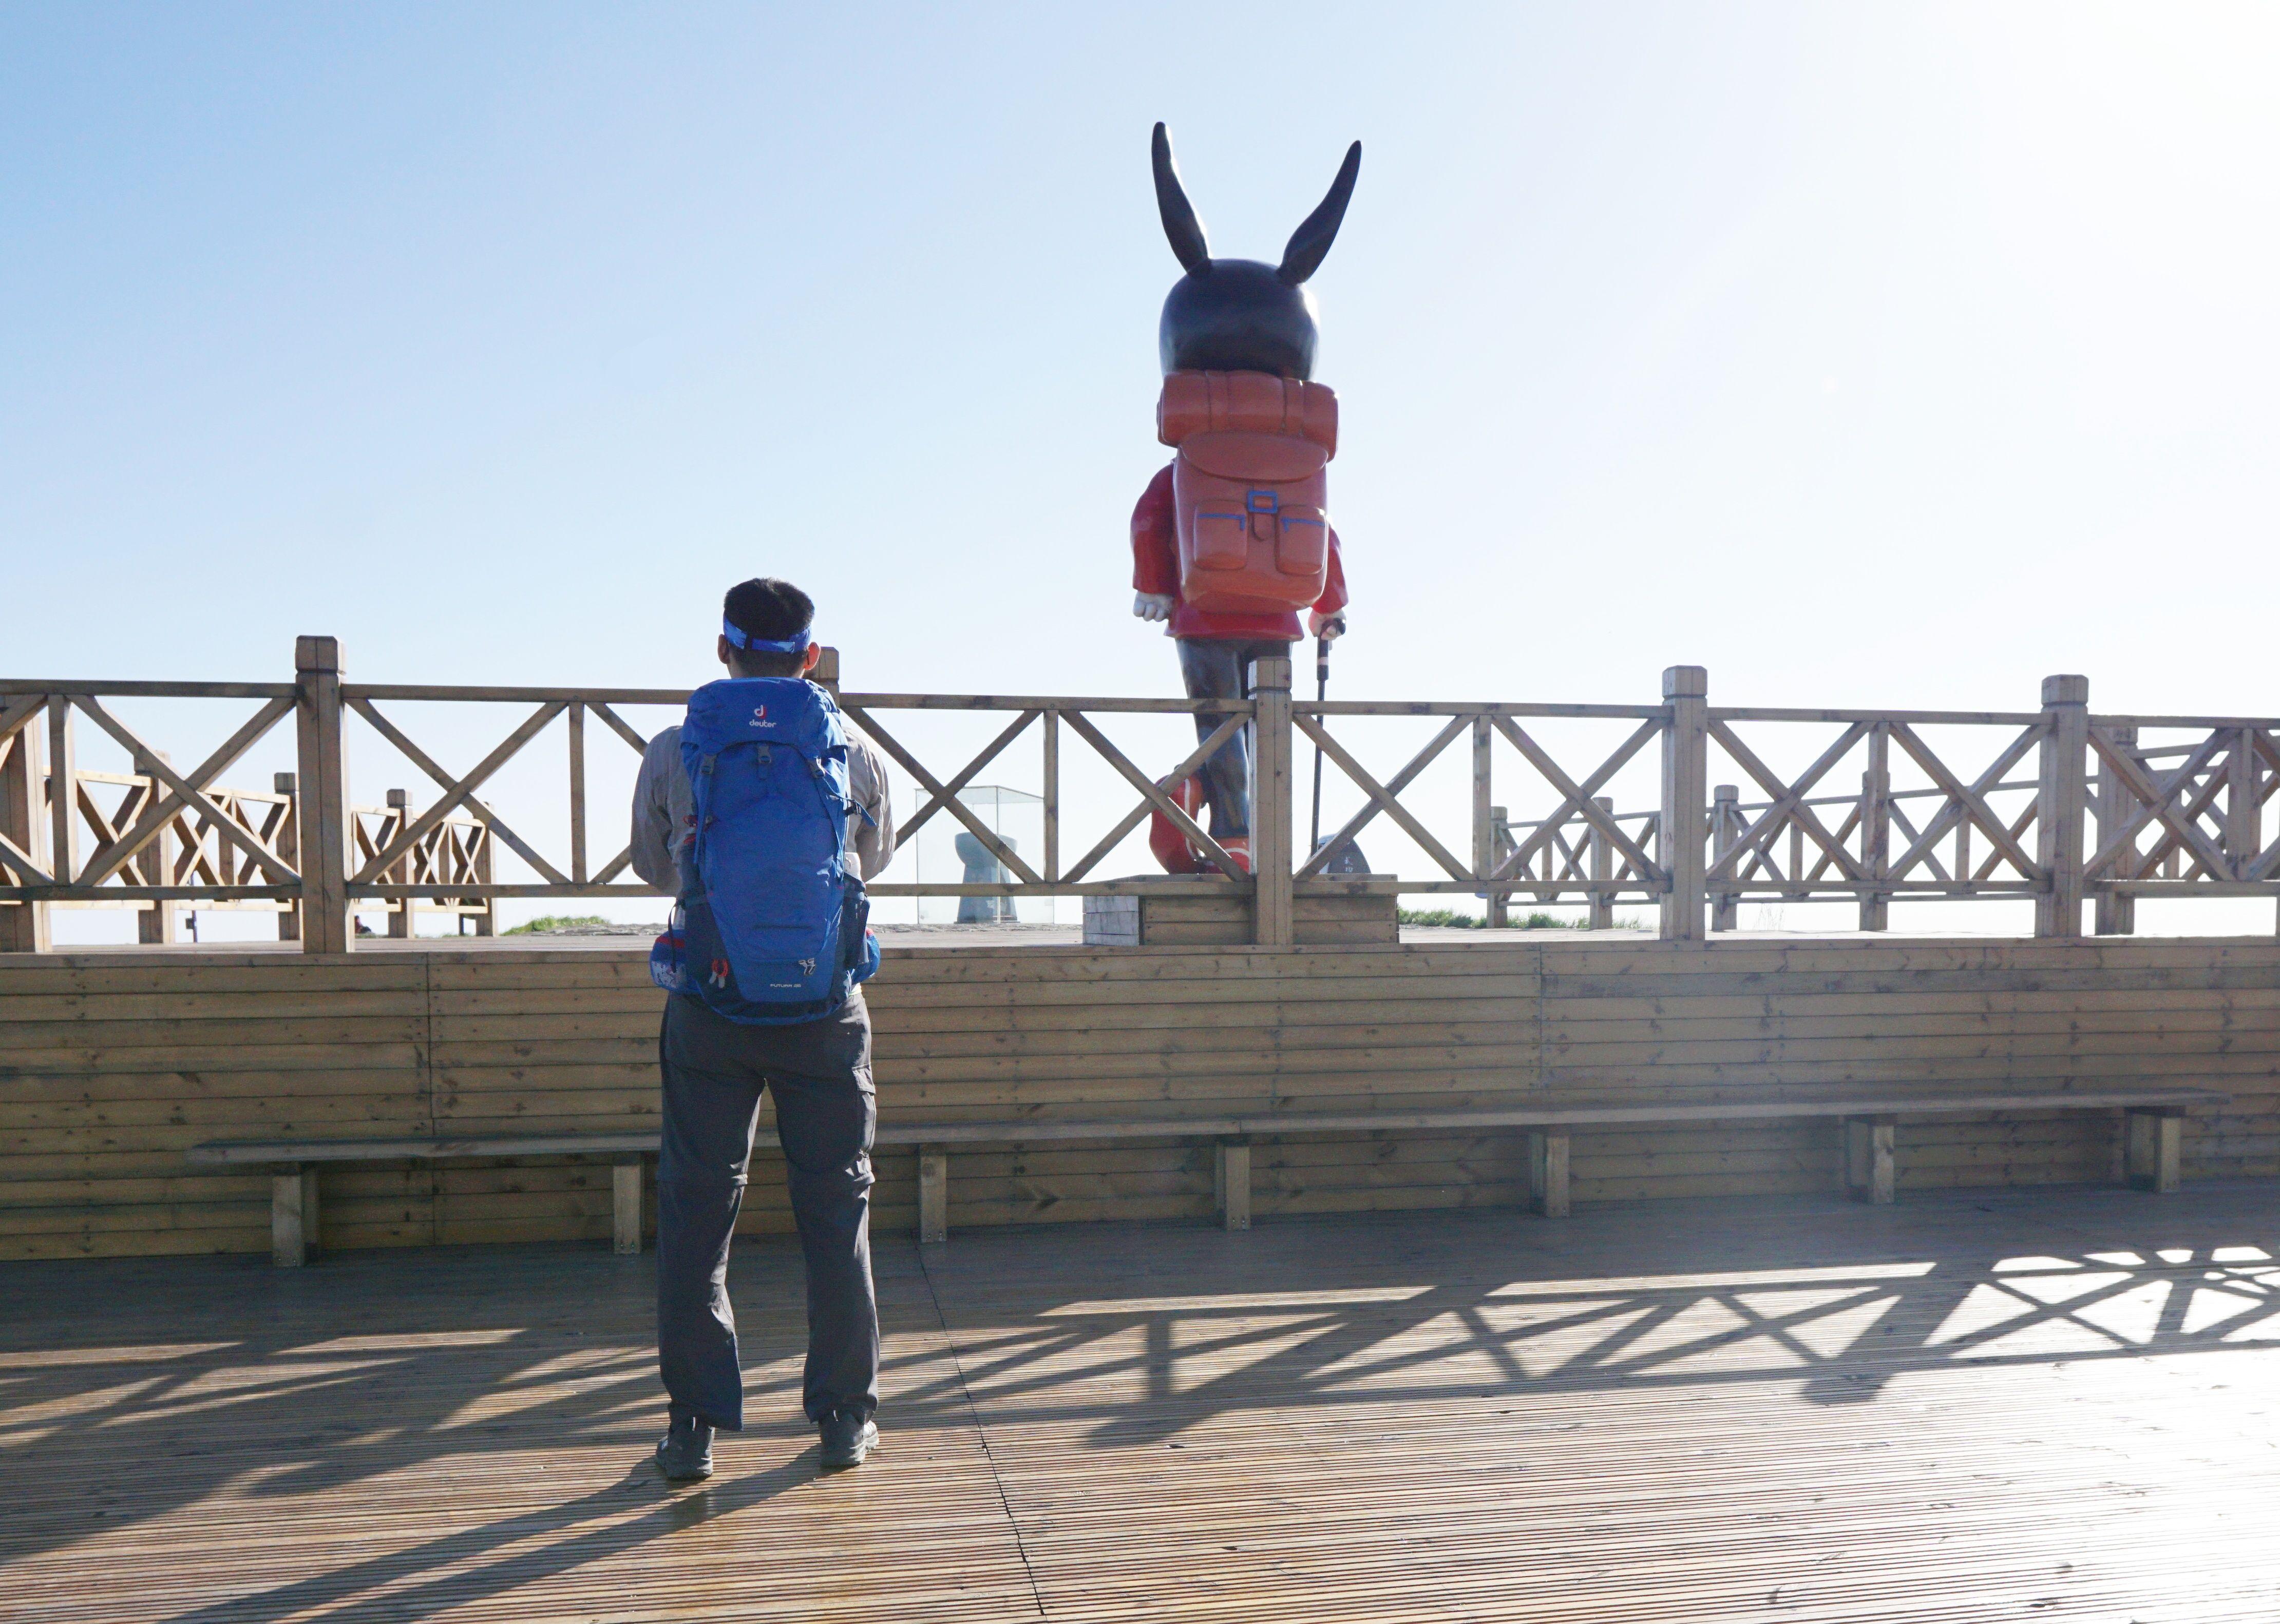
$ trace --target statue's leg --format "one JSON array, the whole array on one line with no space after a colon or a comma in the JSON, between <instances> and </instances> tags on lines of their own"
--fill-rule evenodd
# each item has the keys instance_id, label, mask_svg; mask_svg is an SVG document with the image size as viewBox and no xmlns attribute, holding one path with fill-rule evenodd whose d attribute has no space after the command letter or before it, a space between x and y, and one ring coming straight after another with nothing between
<instances>
[{"instance_id":1,"label":"statue's leg","mask_svg":"<svg viewBox=\"0 0 2280 1624\"><path fill-rule=\"evenodd\" d=\"M997 859L970 832L960 832L954 838L954 847L963 865L962 882L968 884L992 883L999 878L1000 871ZM956 921L960 924L990 922L997 919L996 898L967 896L959 898Z\"/></svg>"},{"instance_id":2,"label":"statue's leg","mask_svg":"<svg viewBox=\"0 0 2280 1624\"><path fill-rule=\"evenodd\" d=\"M1245 732L1240 730L1207 759L1201 773L1210 812L1209 831L1215 840L1248 835L1248 741ZM1243 643L1183 637L1176 640L1187 697L1193 698L1238 699L1244 695ZM1204 742L1225 720L1223 715L1201 714L1195 717L1198 742Z\"/></svg>"}]
</instances>

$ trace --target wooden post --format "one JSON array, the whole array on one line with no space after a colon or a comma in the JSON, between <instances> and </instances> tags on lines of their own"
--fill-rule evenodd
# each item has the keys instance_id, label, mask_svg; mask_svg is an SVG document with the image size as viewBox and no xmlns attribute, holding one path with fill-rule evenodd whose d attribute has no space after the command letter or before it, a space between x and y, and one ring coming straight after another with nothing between
<instances>
[{"instance_id":1,"label":"wooden post","mask_svg":"<svg viewBox=\"0 0 2280 1624\"><path fill-rule=\"evenodd\" d=\"M303 951L308 953L343 953L350 951L355 926L347 888L349 847L347 778L341 695L342 659L339 641L329 636L304 635L297 639L298 778L303 891Z\"/></svg>"},{"instance_id":2,"label":"wooden post","mask_svg":"<svg viewBox=\"0 0 2280 1624\"><path fill-rule=\"evenodd\" d=\"M2047 876L2046 889L2036 897L2036 936L2078 939L2083 935L2084 866L2084 818L2087 797L2085 762L2088 730L2088 679L2078 674L2045 677L2042 688L2044 716L2050 730L2041 745L2037 826L2037 862Z\"/></svg>"},{"instance_id":3,"label":"wooden post","mask_svg":"<svg viewBox=\"0 0 2280 1624\"><path fill-rule=\"evenodd\" d=\"M2245 727L2237 729L2228 755L2223 850L2233 865L2233 878L2243 878L2261 854L2261 801L2258 795L2258 774L2253 752L2258 729Z\"/></svg>"},{"instance_id":4,"label":"wooden post","mask_svg":"<svg viewBox=\"0 0 2280 1624\"><path fill-rule=\"evenodd\" d=\"M636 1157L618 1161L612 1167L612 1251L618 1255L637 1255L643 1251L644 1225L643 1171L642 1160Z\"/></svg>"},{"instance_id":5,"label":"wooden post","mask_svg":"<svg viewBox=\"0 0 2280 1624\"><path fill-rule=\"evenodd\" d=\"M273 1175L272 1235L273 1265L280 1267L297 1267L304 1265L310 1249L320 1245L318 1170L313 1166L296 1166Z\"/></svg>"},{"instance_id":6,"label":"wooden post","mask_svg":"<svg viewBox=\"0 0 2280 1624\"><path fill-rule=\"evenodd\" d=\"M47 794L50 835L48 851L52 862L49 871L58 884L72 883L81 872L77 845L75 733L70 701L58 694L48 701L48 777Z\"/></svg>"},{"instance_id":7,"label":"wooden post","mask_svg":"<svg viewBox=\"0 0 2280 1624\"><path fill-rule=\"evenodd\" d=\"M2183 1111L2176 1107L2132 1108L2126 1116L2125 1168L2129 1182L2135 1188L2159 1193L2173 1193L2181 1186Z\"/></svg>"},{"instance_id":8,"label":"wooden post","mask_svg":"<svg viewBox=\"0 0 2280 1624\"><path fill-rule=\"evenodd\" d=\"M1613 881L1615 873L1614 847L1595 826L1589 833L1591 877L1597 881ZM1603 889L1594 889L1590 897L1586 928L1603 931L1614 927L1614 900L1612 891ZM1601 812L1612 814L1615 806L1613 797L1595 797L1595 804Z\"/></svg>"},{"instance_id":9,"label":"wooden post","mask_svg":"<svg viewBox=\"0 0 2280 1624\"><path fill-rule=\"evenodd\" d=\"M1248 1230L1251 1226L1251 1149L1247 1142L1222 1140L1214 1145L1214 1185L1216 1211L1224 1228L1229 1232Z\"/></svg>"},{"instance_id":10,"label":"wooden post","mask_svg":"<svg viewBox=\"0 0 2280 1624\"><path fill-rule=\"evenodd\" d=\"M1863 772L1860 807L1862 868L1872 879L1889 877L1891 816L1888 727L1880 723L1872 727L1868 736L1868 768ZM1890 894L1870 890L1858 894L1858 928L1864 932L1881 932L1888 929Z\"/></svg>"},{"instance_id":11,"label":"wooden post","mask_svg":"<svg viewBox=\"0 0 2280 1624\"><path fill-rule=\"evenodd\" d=\"M1059 823L1059 712L1049 710L1041 717L1042 742L1042 816L1044 865L1042 872L1050 882L1060 879ZM1045 904L1049 911L1055 905L1050 897Z\"/></svg>"},{"instance_id":12,"label":"wooden post","mask_svg":"<svg viewBox=\"0 0 2280 1624\"><path fill-rule=\"evenodd\" d=\"M1492 804L1488 809L1489 835L1488 865L1483 873L1491 871L1503 861L1513 844L1508 827L1508 808ZM1489 927L1500 928L1507 924L1509 913L1509 893L1484 886L1485 918Z\"/></svg>"},{"instance_id":13,"label":"wooden post","mask_svg":"<svg viewBox=\"0 0 2280 1624\"><path fill-rule=\"evenodd\" d=\"M392 788L386 792L385 799L390 813L376 839L383 850L410 825L413 816L408 790ZM413 936L413 904L411 897L399 898L387 916L387 935L393 939L406 940ZM414 875L412 852L408 850L383 876L385 881L398 884L412 884Z\"/></svg>"},{"instance_id":14,"label":"wooden post","mask_svg":"<svg viewBox=\"0 0 2280 1624\"><path fill-rule=\"evenodd\" d=\"M1738 786L1722 783L1714 789L1711 846L1713 866L1724 858L1737 843L1738 833ZM1730 932L1737 927L1738 898L1731 892L1719 892L1711 897L1711 929L1714 932Z\"/></svg>"},{"instance_id":15,"label":"wooden post","mask_svg":"<svg viewBox=\"0 0 2280 1624\"><path fill-rule=\"evenodd\" d=\"M1491 927L1501 927L1505 922L1500 894L1490 881L1498 858L1496 834L1502 809L1493 805L1491 776L1493 727L1488 716L1475 717L1472 727L1472 813L1474 874L1482 885L1485 923Z\"/></svg>"},{"instance_id":16,"label":"wooden post","mask_svg":"<svg viewBox=\"0 0 2280 1624\"><path fill-rule=\"evenodd\" d=\"M1660 900L1660 936L1662 940L1697 943L1703 939L1705 904L1705 828L1707 750L1706 669L1683 665L1665 670L1662 692L1671 717L1663 735L1659 858L1671 887Z\"/></svg>"},{"instance_id":17,"label":"wooden post","mask_svg":"<svg viewBox=\"0 0 2280 1624\"><path fill-rule=\"evenodd\" d=\"M2155 1158L2155 1120L2150 1113L2136 1110L2128 1110L2124 1112L2123 1161L2124 1182L2134 1188L2145 1188L2149 1183Z\"/></svg>"},{"instance_id":18,"label":"wooden post","mask_svg":"<svg viewBox=\"0 0 2280 1624\"><path fill-rule=\"evenodd\" d=\"M495 880L496 840L488 824L478 821L471 826L474 843L473 864L474 883L489 887ZM478 937L491 937L497 934L497 905L496 897L483 896L474 899L481 904L472 917L474 924L473 934Z\"/></svg>"},{"instance_id":19,"label":"wooden post","mask_svg":"<svg viewBox=\"0 0 2280 1624\"><path fill-rule=\"evenodd\" d=\"M1848 1188L1855 1198L1875 1205L1891 1205L1894 1198L1895 1174L1894 1152L1896 1119L1889 1115L1845 1118Z\"/></svg>"},{"instance_id":20,"label":"wooden post","mask_svg":"<svg viewBox=\"0 0 2280 1624\"><path fill-rule=\"evenodd\" d=\"M836 701L840 689L840 656L836 648L826 645L820 649L817 664L808 673L810 680L825 688Z\"/></svg>"},{"instance_id":21,"label":"wooden post","mask_svg":"<svg viewBox=\"0 0 2280 1624\"><path fill-rule=\"evenodd\" d=\"M943 1144L920 1144L918 1156L920 1239L922 1243L940 1243L947 1240L947 1150Z\"/></svg>"},{"instance_id":22,"label":"wooden post","mask_svg":"<svg viewBox=\"0 0 2280 1624\"><path fill-rule=\"evenodd\" d=\"M2094 804L2097 845L2101 848L2129 822L2131 797L2120 776L2101 762L2099 773L2099 790ZM2134 934L2134 897L2101 890L2094 900L2094 933L2100 935ZM2139 856L2134 838L2130 847L2116 858L2110 879L2136 878ZM2138 729L2132 725L2114 727L2109 735L2116 747L2134 756Z\"/></svg>"},{"instance_id":23,"label":"wooden post","mask_svg":"<svg viewBox=\"0 0 2280 1624\"><path fill-rule=\"evenodd\" d=\"M569 780L572 880L582 885L589 880L587 824L584 703L573 703L566 712Z\"/></svg>"},{"instance_id":24,"label":"wooden post","mask_svg":"<svg viewBox=\"0 0 2280 1624\"><path fill-rule=\"evenodd\" d=\"M1529 1205L1545 1217L1560 1218L1570 1216L1569 1175L1570 1136L1568 1128L1558 1127L1528 1130L1526 1153Z\"/></svg>"},{"instance_id":25,"label":"wooden post","mask_svg":"<svg viewBox=\"0 0 2280 1624\"><path fill-rule=\"evenodd\" d=\"M1254 943L1263 946L1290 946L1294 941L1292 910L1292 802L1290 692L1291 664L1287 657L1267 657L1252 662L1250 681L1255 709L1250 836L1253 890Z\"/></svg>"},{"instance_id":26,"label":"wooden post","mask_svg":"<svg viewBox=\"0 0 2280 1624\"><path fill-rule=\"evenodd\" d=\"M297 774L281 772L273 774L273 791L289 798L278 825L275 844L278 857L289 867L299 873L299 802L297 787L298 781ZM277 916L278 940L297 941L301 938L301 903L290 900L282 906Z\"/></svg>"},{"instance_id":27,"label":"wooden post","mask_svg":"<svg viewBox=\"0 0 2280 1624\"><path fill-rule=\"evenodd\" d=\"M123 877L132 883L162 886L172 884L179 841L172 820L127 866ZM167 944L179 941L179 906L170 900L148 903L137 910L137 941L143 944ZM132 770L147 781L137 799L129 803L135 807L135 817L121 817L120 828L131 827L142 812L156 806L166 790L146 758L137 758ZM171 753L158 752L158 759L172 766Z\"/></svg>"},{"instance_id":28,"label":"wooden post","mask_svg":"<svg viewBox=\"0 0 2280 1624\"><path fill-rule=\"evenodd\" d=\"M48 820L42 816L44 787L42 771L41 732L36 720L28 722L0 746L0 833L45 872L48 866ZM0 952L45 952L51 947L50 905L44 902L20 902L0 907Z\"/></svg>"}]
</instances>

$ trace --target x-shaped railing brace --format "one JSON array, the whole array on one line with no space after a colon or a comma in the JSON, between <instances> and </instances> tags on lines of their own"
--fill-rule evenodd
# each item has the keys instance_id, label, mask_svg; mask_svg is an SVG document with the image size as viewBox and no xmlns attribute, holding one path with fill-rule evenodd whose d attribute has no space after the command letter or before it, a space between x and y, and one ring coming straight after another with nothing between
<instances>
[{"instance_id":1,"label":"x-shaped railing brace","mask_svg":"<svg viewBox=\"0 0 2280 1624\"><path fill-rule=\"evenodd\" d=\"M77 877L65 873L68 858L58 853L53 874L43 871L23 849L0 836L0 859L30 886L98 885L120 869L186 810L237 847L277 885L299 886L301 877L207 797L203 791L295 707L293 697L274 697L201 764L185 775L160 759L158 752L112 715L92 694L34 696L0 712L0 740L14 736L43 709L60 716L62 706L76 707L96 722L171 792L150 804L131 829L93 855Z\"/></svg>"},{"instance_id":2,"label":"x-shaped railing brace","mask_svg":"<svg viewBox=\"0 0 2280 1624\"><path fill-rule=\"evenodd\" d=\"M1724 721L1714 718L1708 724L1709 732L1773 801L1725 855L1709 868L1706 880L1729 880L1745 854L1756 851L1790 821L1806 832L1849 880L1860 881L1870 877L1805 803L1813 788L1868 731L1868 724L1855 722L1793 783L1786 784L1755 756Z\"/></svg>"},{"instance_id":3,"label":"x-shaped railing brace","mask_svg":"<svg viewBox=\"0 0 2280 1624\"><path fill-rule=\"evenodd\" d=\"M369 859L350 881L358 886L374 882L462 804L470 808L499 839L553 884L568 885L570 880L510 828L489 805L475 798L474 792L569 706L567 699L544 703L466 776L455 780L381 714L369 699L350 696L344 701L395 747L445 789L443 797L407 825L386 848Z\"/></svg>"},{"instance_id":4,"label":"x-shaped railing brace","mask_svg":"<svg viewBox=\"0 0 2280 1624\"><path fill-rule=\"evenodd\" d=\"M1161 781L1151 780L1081 712L1059 712L1059 718L1144 797L1086 856L1060 877L1060 883L1075 883L1100 861L1152 811L1161 812L1227 876L1240 881L1249 879L1232 857L1168 793L1190 775L1251 720L1243 711L1229 714L1186 760ZM1037 709L1025 710L948 783L938 778L864 707L842 700L842 709L928 792L930 799L897 834L897 849L937 812L947 811L969 830L999 862L1028 885L1051 884L1024 861L962 801L960 791L1044 712Z\"/></svg>"},{"instance_id":5,"label":"x-shaped railing brace","mask_svg":"<svg viewBox=\"0 0 2280 1624\"><path fill-rule=\"evenodd\" d=\"M2104 729L2093 727L2088 731L2091 749L2138 804L2134 813L2092 858L2083 871L2090 877L2105 874L2148 823L2157 819L2219 880L2259 879L2280 856L2280 844L2261 856L2245 874L2238 874L2220 846L2195 821L2199 810L2214 799L2215 781L2194 810L2182 812L2174 803L2179 791L2191 783L2225 746L2225 733L2215 730L2172 773L2156 783L2129 750L2116 744Z\"/></svg>"},{"instance_id":6,"label":"x-shaped railing brace","mask_svg":"<svg viewBox=\"0 0 2280 1624\"><path fill-rule=\"evenodd\" d=\"M1906 723L1891 723L1890 735L1950 798L1891 867L1887 878L1900 878L1921 859L1930 858L1933 847L1952 831L1959 820L1967 817L1984 833L2004 859L2010 861L2026 880L2041 881L2044 872L2023 850L1983 798L2047 732L2040 722L2029 726L1969 787L1963 786Z\"/></svg>"},{"instance_id":7,"label":"x-shaped railing brace","mask_svg":"<svg viewBox=\"0 0 2280 1624\"><path fill-rule=\"evenodd\" d=\"M1660 735L1666 724L1660 718L1647 719L1584 782L1576 784L1533 739L1507 717L1490 716L1490 722L1564 797L1561 803L1529 838L1484 878L1498 881L1525 871L1525 866L1572 817L1580 817L1611 844L1641 881L1651 886L1667 885L1669 876L1621 828L1614 815L1597 806L1598 792L1649 742Z\"/></svg>"}]
</instances>

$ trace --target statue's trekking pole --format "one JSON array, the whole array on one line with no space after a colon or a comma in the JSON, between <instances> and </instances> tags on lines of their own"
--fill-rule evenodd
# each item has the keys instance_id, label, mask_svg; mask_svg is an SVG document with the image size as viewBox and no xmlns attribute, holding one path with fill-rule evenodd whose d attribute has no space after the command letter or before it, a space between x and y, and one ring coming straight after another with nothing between
<instances>
[{"instance_id":1,"label":"statue's trekking pole","mask_svg":"<svg viewBox=\"0 0 2280 1624\"><path fill-rule=\"evenodd\" d=\"M1309 855L1320 848L1323 754L1321 745L1317 743L1314 750L1312 823L1310 836ZM1318 704L1326 700L1329 666L1329 639L1318 637L1316 668L1318 682Z\"/></svg>"}]
</instances>

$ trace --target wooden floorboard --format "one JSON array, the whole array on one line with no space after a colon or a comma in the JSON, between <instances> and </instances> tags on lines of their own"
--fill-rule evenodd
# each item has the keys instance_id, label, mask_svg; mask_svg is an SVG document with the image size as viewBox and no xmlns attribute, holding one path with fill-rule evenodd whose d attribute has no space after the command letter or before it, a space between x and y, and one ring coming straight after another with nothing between
<instances>
[{"instance_id":1,"label":"wooden floorboard","mask_svg":"<svg viewBox=\"0 0 2280 1624\"><path fill-rule=\"evenodd\" d=\"M2280 1599L2280 1189L2263 1181L2154 1197L2107 1188L1933 1191L1876 1210L1820 1195L1598 1205L1560 1223L1488 1210L1269 1220L1250 1233L1118 1224L958 1234L945 1248L881 1241L886 1443L861 1471L825 1476L797 1411L801 1325L797 1251L774 1239L741 1242L734 1270L755 1425L721 1443L712 1483L673 1490L645 1463L662 1412L650 1343L651 1260L569 1246L346 1252L296 1273L233 1257L0 1266L0 1620L67 1624L285 1624L286 1620L2273 1620Z\"/></svg>"}]
</instances>

